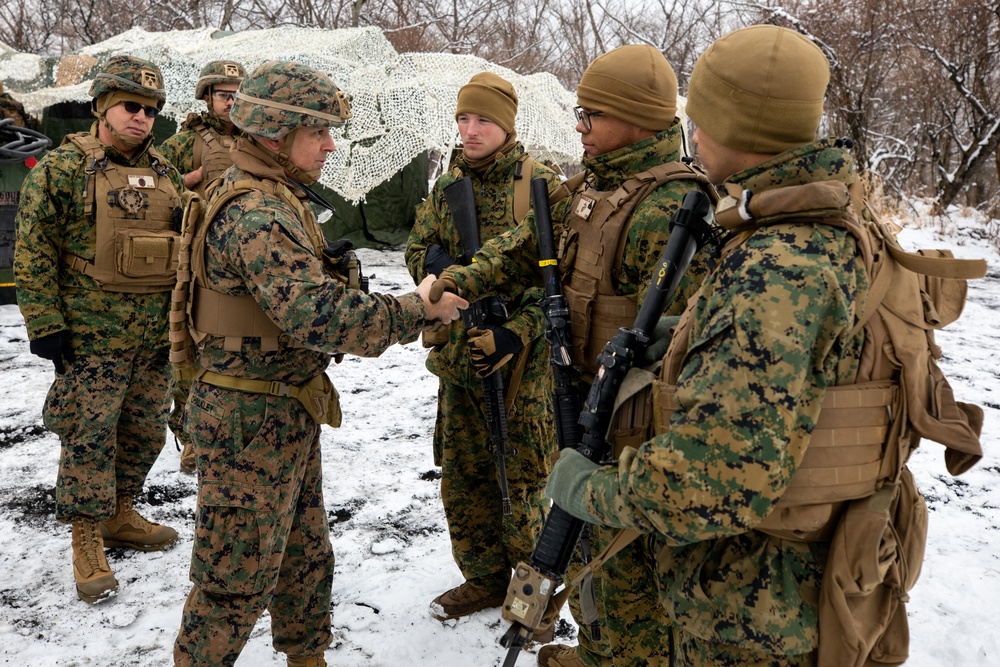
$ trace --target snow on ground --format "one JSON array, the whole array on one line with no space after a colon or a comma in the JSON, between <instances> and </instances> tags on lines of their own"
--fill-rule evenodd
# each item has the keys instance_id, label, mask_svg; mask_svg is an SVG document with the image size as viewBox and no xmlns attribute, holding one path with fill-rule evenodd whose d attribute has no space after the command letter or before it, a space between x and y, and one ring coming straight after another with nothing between
<instances>
[{"instance_id":1,"label":"snow on ground","mask_svg":"<svg viewBox=\"0 0 1000 667\"><path fill-rule=\"evenodd\" d=\"M336 558L333 619L336 639L326 658L337 667L462 667L499 665L505 652L495 641L507 627L495 610L443 624L427 615L431 598L462 580L451 556L431 448L437 380L423 368L424 350L414 344L393 348L375 360L348 357L329 371L342 396L344 427L323 432L324 486ZM42 427L40 411L52 376L51 364L29 354L23 322L15 305L0 307L0 664L36 667L150 667L171 664L171 650L189 584L187 577L196 493L195 479L177 471L178 457L171 437L148 478L143 513L178 529L182 540L169 552L146 554L109 549L109 560L122 587L117 598L93 607L76 599L70 566L70 527L55 522L53 490L59 454L58 439ZM905 247L948 247L961 257L986 257L991 266L988 279L971 283L964 318L937 336L946 354L942 364L960 400L978 403L986 410L983 444L986 456L975 469L956 479L946 474L941 446L927 441L913 456L912 467L931 510L928 553L910 605L911 667L1000 665L1000 636L995 629L1000 606L1000 467L995 454L1000 444L1000 369L996 353L1000 339L1000 257L987 241L983 223L956 214L948 225L916 216L900 236ZM411 288L400 250L360 252L374 291L401 293ZM272 651L267 615L256 627L238 663L240 667L284 665L284 657ZM573 642L574 629L561 623L559 640ZM535 665L535 655L522 652L518 666Z\"/></svg>"}]
</instances>

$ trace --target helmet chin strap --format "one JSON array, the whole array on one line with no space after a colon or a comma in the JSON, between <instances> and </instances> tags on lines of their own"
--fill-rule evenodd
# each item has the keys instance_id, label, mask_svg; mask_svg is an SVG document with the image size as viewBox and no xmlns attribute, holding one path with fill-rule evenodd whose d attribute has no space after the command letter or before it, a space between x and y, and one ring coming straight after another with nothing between
<instances>
[{"instance_id":1,"label":"helmet chin strap","mask_svg":"<svg viewBox=\"0 0 1000 667\"><path fill-rule=\"evenodd\" d=\"M119 141L131 149L137 149L146 139L145 137L141 138L133 136L127 136L120 133L106 120L106 115L102 112L99 116L99 120L110 133Z\"/></svg>"},{"instance_id":2,"label":"helmet chin strap","mask_svg":"<svg viewBox=\"0 0 1000 667\"><path fill-rule=\"evenodd\" d=\"M275 153L275 161L292 177L297 181L305 185L310 185L314 184L318 181L321 174L321 170L314 170L306 171L299 168L292 163L288 153L286 151L290 149L298 128L297 128L285 135L285 141L283 150Z\"/></svg>"}]
</instances>

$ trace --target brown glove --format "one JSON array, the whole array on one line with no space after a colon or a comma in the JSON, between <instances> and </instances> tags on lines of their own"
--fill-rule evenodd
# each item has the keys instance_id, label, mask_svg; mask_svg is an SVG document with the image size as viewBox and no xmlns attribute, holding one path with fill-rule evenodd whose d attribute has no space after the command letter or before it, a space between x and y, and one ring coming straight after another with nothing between
<instances>
[{"instance_id":1,"label":"brown glove","mask_svg":"<svg viewBox=\"0 0 1000 667\"><path fill-rule=\"evenodd\" d=\"M523 343L518 335L501 326L485 324L484 328L472 328L467 331L471 360L478 376L485 379L504 365L517 353L522 349Z\"/></svg>"},{"instance_id":2,"label":"brown glove","mask_svg":"<svg viewBox=\"0 0 1000 667\"><path fill-rule=\"evenodd\" d=\"M460 290L456 282L452 278L445 276L434 281L431 286L429 294L430 303L437 303L445 292L450 292L455 294L461 296Z\"/></svg>"}]
</instances>

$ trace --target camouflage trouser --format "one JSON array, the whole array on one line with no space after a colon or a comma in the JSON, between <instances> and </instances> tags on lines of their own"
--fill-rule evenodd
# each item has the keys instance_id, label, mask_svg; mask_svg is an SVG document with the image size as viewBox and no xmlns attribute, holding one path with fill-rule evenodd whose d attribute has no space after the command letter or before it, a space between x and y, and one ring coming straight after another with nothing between
<instances>
[{"instance_id":1,"label":"camouflage trouser","mask_svg":"<svg viewBox=\"0 0 1000 667\"><path fill-rule=\"evenodd\" d=\"M552 421L544 419L548 405L545 398L532 398L530 387L522 387L513 413L508 420L509 442L519 453L506 459L508 482L512 514L503 517L497 469L489 447L490 440L483 405L483 392L479 389L469 389L441 380L439 390L438 412L433 444L435 464L442 467L441 491L455 561L467 581L475 580L486 588L506 590L512 571L519 561L528 561L541 528L548 503L543 492L549 469L549 452L555 445Z\"/></svg>"},{"instance_id":2,"label":"camouflage trouser","mask_svg":"<svg viewBox=\"0 0 1000 667\"><path fill-rule=\"evenodd\" d=\"M817 651L797 656L779 656L739 647L715 643L698 638L680 629L676 629L677 647L676 667L815 667L817 659Z\"/></svg>"},{"instance_id":3,"label":"camouflage trouser","mask_svg":"<svg viewBox=\"0 0 1000 667\"><path fill-rule=\"evenodd\" d=\"M178 380L174 383L173 394L173 405L169 414L168 423L170 430L182 445L186 444L190 439L184 429L183 418L186 405L191 386L191 379Z\"/></svg>"},{"instance_id":4,"label":"camouflage trouser","mask_svg":"<svg viewBox=\"0 0 1000 667\"><path fill-rule=\"evenodd\" d=\"M175 665L226 666L234 663L263 610L270 611L273 648L292 655L321 655L331 642L331 596L334 559L323 498L319 427L295 399L231 391L196 382L189 396L186 421L199 462L199 491L190 577L194 585L185 604L174 650Z\"/></svg>"},{"instance_id":5,"label":"camouflage trouser","mask_svg":"<svg viewBox=\"0 0 1000 667\"><path fill-rule=\"evenodd\" d=\"M670 667L673 654L672 623L659 601L651 537L641 537L618 552L595 572L594 584L601 638L596 642L592 639L589 625L583 624L579 595L571 594L569 603L571 611L580 628L578 653L583 661L592 667ZM592 556L598 555L618 533L618 529L591 525L592 533L591 544ZM580 571L580 560L573 560L567 574L567 579L574 577Z\"/></svg>"},{"instance_id":6,"label":"camouflage trouser","mask_svg":"<svg viewBox=\"0 0 1000 667\"><path fill-rule=\"evenodd\" d=\"M164 445L171 373L167 350L142 350L104 355L78 355L64 375L57 375L47 395L43 411L45 427L60 437L61 453L56 488L56 519L69 522L77 517L105 520L112 517L116 509L116 495L136 496L141 492L147 475Z\"/></svg>"}]
</instances>

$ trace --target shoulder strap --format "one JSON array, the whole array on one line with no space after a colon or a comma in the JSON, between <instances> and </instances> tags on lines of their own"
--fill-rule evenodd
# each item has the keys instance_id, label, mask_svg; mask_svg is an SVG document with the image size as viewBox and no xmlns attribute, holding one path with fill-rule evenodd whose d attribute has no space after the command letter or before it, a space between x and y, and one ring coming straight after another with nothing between
<instances>
[{"instance_id":1,"label":"shoulder strap","mask_svg":"<svg viewBox=\"0 0 1000 667\"><path fill-rule=\"evenodd\" d=\"M531 176L534 164L533 158L529 154L525 153L524 157L516 163L514 177L513 205L514 221L516 225L521 222L531 208L530 191L530 186Z\"/></svg>"}]
</instances>

